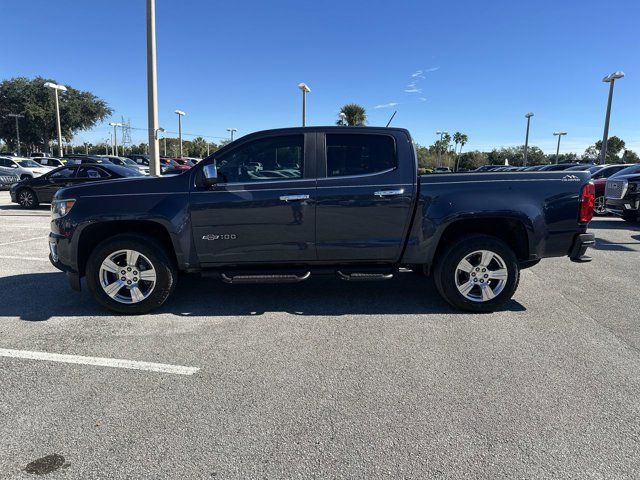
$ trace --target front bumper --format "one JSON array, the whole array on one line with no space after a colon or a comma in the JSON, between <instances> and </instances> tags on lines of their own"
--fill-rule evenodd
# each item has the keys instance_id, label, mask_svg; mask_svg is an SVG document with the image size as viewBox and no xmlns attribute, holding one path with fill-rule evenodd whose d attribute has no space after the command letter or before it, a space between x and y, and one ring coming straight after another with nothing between
<instances>
[{"instance_id":1,"label":"front bumper","mask_svg":"<svg viewBox=\"0 0 640 480\"><path fill-rule=\"evenodd\" d=\"M52 265L65 273L70 286L73 290L80 291L80 275L74 269L70 267L70 246L68 238L62 235L50 232L49 237L49 259Z\"/></svg>"},{"instance_id":2,"label":"front bumper","mask_svg":"<svg viewBox=\"0 0 640 480\"><path fill-rule=\"evenodd\" d=\"M640 196L635 196L630 198L614 199L606 198L606 210L614 215L622 217L629 214L637 213L640 209Z\"/></svg>"},{"instance_id":3,"label":"front bumper","mask_svg":"<svg viewBox=\"0 0 640 480\"><path fill-rule=\"evenodd\" d=\"M586 255L585 255L587 248L595 246L595 237L593 233L582 233L575 236L570 252L569 256L571 261L578 262L588 262L592 260L592 258Z\"/></svg>"}]
</instances>

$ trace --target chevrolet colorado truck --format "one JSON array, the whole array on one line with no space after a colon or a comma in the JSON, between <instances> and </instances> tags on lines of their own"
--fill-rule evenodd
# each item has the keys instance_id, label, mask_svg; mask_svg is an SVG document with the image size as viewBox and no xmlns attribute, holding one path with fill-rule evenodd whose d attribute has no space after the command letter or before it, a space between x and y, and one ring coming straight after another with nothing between
<instances>
[{"instance_id":1,"label":"chevrolet colorado truck","mask_svg":"<svg viewBox=\"0 0 640 480\"><path fill-rule=\"evenodd\" d=\"M402 268L433 277L438 291L455 308L479 312L494 311L512 297L518 285L520 270L534 265L543 258L568 256L572 261L589 261L585 250L594 243L594 236L586 231L593 214L594 190L587 172L535 172L417 175L417 155L409 131L397 128L353 127L310 127L260 131L230 143L184 173L173 176L116 180L58 190L52 204L51 232L49 238L51 263L66 273L72 288L80 290L82 276L98 303L113 311L131 314L147 313L163 304L175 288L178 272L198 272L231 283L302 282L314 275L331 274L344 281L389 280Z\"/></svg>"}]
</instances>

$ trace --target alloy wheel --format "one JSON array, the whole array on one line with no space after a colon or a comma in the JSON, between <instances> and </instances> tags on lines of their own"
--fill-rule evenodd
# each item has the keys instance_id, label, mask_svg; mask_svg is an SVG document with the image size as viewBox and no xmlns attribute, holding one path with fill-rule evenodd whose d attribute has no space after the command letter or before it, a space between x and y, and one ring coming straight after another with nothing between
<instances>
[{"instance_id":1,"label":"alloy wheel","mask_svg":"<svg viewBox=\"0 0 640 480\"><path fill-rule=\"evenodd\" d=\"M107 295L119 303L130 304L135 304L143 301L149 297L155 288L157 278L154 266L146 256L136 250L118 250L105 258L100 267L99 274L101 287Z\"/></svg>"},{"instance_id":2,"label":"alloy wheel","mask_svg":"<svg viewBox=\"0 0 640 480\"><path fill-rule=\"evenodd\" d=\"M18 198L20 205L21 205L28 208L33 207L35 203L35 199L34 196L32 192L28 190L24 190L19 193Z\"/></svg>"},{"instance_id":3,"label":"alloy wheel","mask_svg":"<svg viewBox=\"0 0 640 480\"><path fill-rule=\"evenodd\" d=\"M603 215L606 214L606 201L604 196L600 196L595 198L594 209L595 213L599 215Z\"/></svg>"},{"instance_id":4,"label":"alloy wheel","mask_svg":"<svg viewBox=\"0 0 640 480\"><path fill-rule=\"evenodd\" d=\"M466 255L457 265L455 273L455 281L458 292L468 300L475 302L486 302L492 300L504 290L509 275L506 263L502 257L496 253L488 250L479 250Z\"/></svg>"}]
</instances>

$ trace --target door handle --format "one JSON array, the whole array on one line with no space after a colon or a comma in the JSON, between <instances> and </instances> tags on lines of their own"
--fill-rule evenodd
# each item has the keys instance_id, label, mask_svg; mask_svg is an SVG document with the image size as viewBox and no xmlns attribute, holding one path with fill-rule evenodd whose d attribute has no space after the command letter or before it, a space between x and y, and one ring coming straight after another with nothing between
<instances>
[{"instance_id":1,"label":"door handle","mask_svg":"<svg viewBox=\"0 0 640 480\"><path fill-rule=\"evenodd\" d=\"M396 196L401 195L404 193L404 189L398 189L396 190L384 190L375 192L374 195L380 197Z\"/></svg>"},{"instance_id":2,"label":"door handle","mask_svg":"<svg viewBox=\"0 0 640 480\"><path fill-rule=\"evenodd\" d=\"M281 201L287 202L292 201L298 201L305 200L309 199L309 195L299 194L295 195L287 195L281 196L279 197Z\"/></svg>"}]
</instances>

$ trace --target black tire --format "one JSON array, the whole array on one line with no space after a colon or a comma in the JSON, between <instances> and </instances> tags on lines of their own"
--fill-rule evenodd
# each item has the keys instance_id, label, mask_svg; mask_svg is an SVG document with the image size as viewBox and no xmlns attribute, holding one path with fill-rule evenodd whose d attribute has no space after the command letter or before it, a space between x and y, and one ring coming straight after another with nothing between
<instances>
[{"instance_id":1,"label":"black tire","mask_svg":"<svg viewBox=\"0 0 640 480\"><path fill-rule=\"evenodd\" d=\"M495 237L477 234L462 237L454 241L443 253L438 260L434 270L434 282L439 293L449 304L458 309L474 312L492 312L497 310L512 297L519 283L520 269L517 259L512 249L503 241ZM459 263L469 255L480 250L486 250L498 255L503 261L507 270L508 276L501 291L492 300L480 301L474 301L467 298L459 291L456 285L456 270ZM479 285L472 290L478 292Z\"/></svg>"},{"instance_id":2,"label":"black tire","mask_svg":"<svg viewBox=\"0 0 640 480\"><path fill-rule=\"evenodd\" d=\"M29 209L38 208L39 204L38 198L35 192L29 188L23 188L17 192L17 197L18 203L22 208Z\"/></svg>"},{"instance_id":3,"label":"black tire","mask_svg":"<svg viewBox=\"0 0 640 480\"><path fill-rule=\"evenodd\" d=\"M147 313L162 306L174 289L177 278L177 269L164 247L153 238L148 236L135 234L124 234L109 238L101 243L90 253L86 268L86 279L87 285L97 302L106 308L115 312L134 315ZM156 283L148 297L137 303L122 303L110 297L103 289L100 280L100 268L105 258L120 250L134 250L145 256L152 265L156 272Z\"/></svg>"}]
</instances>

